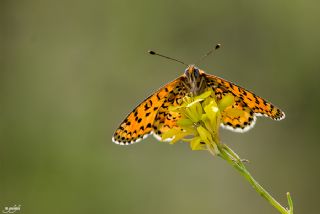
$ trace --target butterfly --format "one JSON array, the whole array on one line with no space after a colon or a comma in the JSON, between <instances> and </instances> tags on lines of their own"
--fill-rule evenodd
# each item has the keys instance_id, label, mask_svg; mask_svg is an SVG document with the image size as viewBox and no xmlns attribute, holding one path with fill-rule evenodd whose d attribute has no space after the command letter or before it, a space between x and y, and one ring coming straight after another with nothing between
<instances>
[{"instance_id":1,"label":"butterfly","mask_svg":"<svg viewBox=\"0 0 320 214\"><path fill-rule=\"evenodd\" d=\"M229 94L233 95L235 101L233 105L226 108L221 115L221 126L230 130L238 132L243 132L247 131L253 127L256 120L256 116L265 116L275 120L279 120L284 119L285 115L283 111L276 107L271 103L249 91L233 83L216 76L208 74L193 65L189 65L186 69L183 75L162 87L139 104L124 120L114 134L112 139L116 144L127 145L138 142L152 134L159 140L162 141L161 134L173 128L178 127L176 123L181 116L180 113L169 111L169 106L176 106L181 104L184 97L189 94L198 95L211 88L215 93L216 99L220 100L225 96ZM235 110L238 114L234 114Z\"/></svg>"}]
</instances>

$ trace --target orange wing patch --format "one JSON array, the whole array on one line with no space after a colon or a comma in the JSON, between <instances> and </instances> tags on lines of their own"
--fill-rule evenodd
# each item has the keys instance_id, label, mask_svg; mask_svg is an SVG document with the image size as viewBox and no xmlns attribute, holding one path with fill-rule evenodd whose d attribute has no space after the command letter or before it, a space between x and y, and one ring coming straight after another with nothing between
<instances>
[{"instance_id":1,"label":"orange wing patch","mask_svg":"<svg viewBox=\"0 0 320 214\"><path fill-rule=\"evenodd\" d=\"M242 107L239 103L235 102L232 106L227 107L222 113L221 122L223 127L233 131L239 132L243 132L247 131L252 128L255 124L256 120L256 117L251 109L247 107Z\"/></svg>"},{"instance_id":2,"label":"orange wing patch","mask_svg":"<svg viewBox=\"0 0 320 214\"><path fill-rule=\"evenodd\" d=\"M112 139L115 143L123 145L128 145L133 143L138 142L146 137L153 132L154 121L159 110L172 91L178 86L180 82L180 77L168 84L161 88L155 93L150 96L135 108L120 125L118 129L115 132Z\"/></svg>"},{"instance_id":3,"label":"orange wing patch","mask_svg":"<svg viewBox=\"0 0 320 214\"><path fill-rule=\"evenodd\" d=\"M235 97L235 105L224 110L228 112L223 114L226 118L222 118L223 122L223 126L230 129L235 131L239 131L243 132L248 130L253 127L256 119L255 116L259 116L263 115L275 120L280 120L284 118L285 114L280 109L276 107L271 103L265 100L251 92L233 83L218 77L211 75L205 74L207 79L207 85L212 88L215 92L218 99L220 99L225 95L229 93ZM243 113L239 115L234 116L231 112L231 108L235 108L238 112L242 111Z\"/></svg>"}]
</instances>

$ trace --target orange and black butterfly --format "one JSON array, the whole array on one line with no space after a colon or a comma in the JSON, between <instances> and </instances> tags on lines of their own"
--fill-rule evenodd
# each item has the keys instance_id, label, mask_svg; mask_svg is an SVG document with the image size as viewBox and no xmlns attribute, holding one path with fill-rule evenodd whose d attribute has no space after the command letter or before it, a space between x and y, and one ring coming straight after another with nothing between
<instances>
[{"instance_id":1,"label":"orange and black butterfly","mask_svg":"<svg viewBox=\"0 0 320 214\"><path fill-rule=\"evenodd\" d=\"M112 139L116 143L122 145L128 145L139 141L152 134L161 141L161 134L177 126L176 122L181 116L176 112L171 112L167 109L171 106L176 106L181 104L182 98L189 94L194 95L198 95L210 88L215 92L216 98L219 101L224 95L230 94L234 96L235 100L234 104L223 111L221 119L221 126L236 132L245 132L254 126L256 120L256 116L265 116L275 120L282 120L286 115L278 108L266 100L243 88L233 83L216 76L208 74L193 65L189 65L186 69L183 75L162 87L157 91L147 98L141 103L128 115L115 132ZM235 109L240 110L241 114L236 116L232 113ZM161 55L154 52L149 52L152 54Z\"/></svg>"}]
</instances>

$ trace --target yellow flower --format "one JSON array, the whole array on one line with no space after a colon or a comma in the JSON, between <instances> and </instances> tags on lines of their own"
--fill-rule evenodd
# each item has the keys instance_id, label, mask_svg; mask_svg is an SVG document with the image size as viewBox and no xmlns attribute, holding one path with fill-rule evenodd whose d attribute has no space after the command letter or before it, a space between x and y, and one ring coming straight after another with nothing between
<instances>
[{"instance_id":1,"label":"yellow flower","mask_svg":"<svg viewBox=\"0 0 320 214\"><path fill-rule=\"evenodd\" d=\"M178 127L170 130L162 135L163 140L171 138L171 144L173 144L180 140L190 143L191 150L207 150L208 146L217 154L219 153L217 146L220 142L219 141L219 132L221 113L223 110L234 103L234 99L232 95L227 95L222 98L218 103L215 95L212 90L208 90L198 96L193 97L191 96L187 96L183 99L183 103L179 106L169 108L169 111L177 112L181 114L181 118L177 122Z\"/></svg>"},{"instance_id":2,"label":"yellow flower","mask_svg":"<svg viewBox=\"0 0 320 214\"><path fill-rule=\"evenodd\" d=\"M219 136L219 131L221 115L225 109L233 105L235 101L233 95L225 95L221 100L217 101L214 93L211 89L198 96L187 96L183 99L183 103L179 106L169 107L169 111L180 113L181 117L177 122L178 127L173 128L162 135L162 140L171 139L171 144L173 144L180 140L190 143L191 150L208 150L213 155L217 155L228 162L232 166L239 171L241 175L245 177L259 194L267 200L279 211L284 214L293 214L293 207L292 200L289 193L287 193L287 197L289 206L289 210L282 206L265 190L262 187L251 175L247 170L243 162L244 162L240 157L225 144L220 143ZM237 109L229 109L233 115L241 115L241 111Z\"/></svg>"}]
</instances>

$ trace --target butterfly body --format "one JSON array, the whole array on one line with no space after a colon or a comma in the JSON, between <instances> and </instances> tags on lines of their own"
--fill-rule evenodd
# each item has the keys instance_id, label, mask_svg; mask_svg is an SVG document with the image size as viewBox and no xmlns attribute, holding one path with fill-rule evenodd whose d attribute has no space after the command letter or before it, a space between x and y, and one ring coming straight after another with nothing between
<instances>
[{"instance_id":1,"label":"butterfly body","mask_svg":"<svg viewBox=\"0 0 320 214\"><path fill-rule=\"evenodd\" d=\"M161 140L161 134L177 126L176 122L181 116L176 112L169 112L169 106L176 106L181 104L183 98L187 95L195 96L201 94L210 87L215 93L217 100L228 94L232 94L236 100L232 106L228 107L222 112L221 123L222 126L233 131L242 132L249 130L255 124L256 116L266 116L278 121L285 117L284 112L269 102L247 90L233 83L213 75L208 74L193 65L189 65L185 71L184 74L161 88L138 105L126 118L115 132L112 139L116 143L122 145L128 145L140 141L152 133L159 140Z\"/></svg>"}]
</instances>

